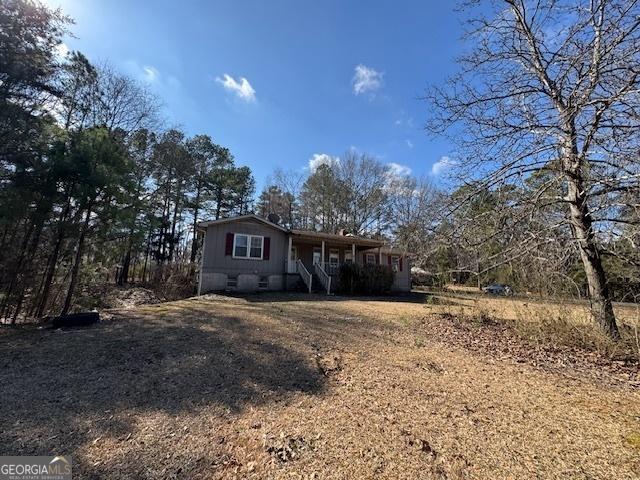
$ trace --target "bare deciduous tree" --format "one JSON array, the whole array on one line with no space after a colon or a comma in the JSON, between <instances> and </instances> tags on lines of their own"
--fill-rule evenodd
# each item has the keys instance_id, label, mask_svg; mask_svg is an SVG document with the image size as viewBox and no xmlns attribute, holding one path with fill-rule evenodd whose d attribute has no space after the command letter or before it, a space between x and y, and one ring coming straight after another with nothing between
<instances>
[{"instance_id":1,"label":"bare deciduous tree","mask_svg":"<svg viewBox=\"0 0 640 480\"><path fill-rule=\"evenodd\" d=\"M640 9L636 0L494 0L488 5L483 3L481 12L477 0L466 4L471 20L468 34L474 45L461 60L462 69L445 87L430 91L428 97L434 107L434 114L428 126L434 132L449 132L456 137L460 153L459 166L468 179L481 179L482 189L507 184L522 185L533 175L544 173L544 179L519 202L531 212L556 204L564 205L566 215L562 221L547 228L569 228L580 255L587 280L593 318L610 337L619 337L601 256L602 235L620 229L620 211L640 188L640 163L638 159L640 47Z\"/></svg>"},{"instance_id":2,"label":"bare deciduous tree","mask_svg":"<svg viewBox=\"0 0 640 480\"><path fill-rule=\"evenodd\" d=\"M387 188L389 200L388 209L393 212L392 229L397 246L413 254L417 263L423 265L428 262L428 258L432 256L434 244L433 239L434 234L441 220L443 196L427 178L420 179L410 176L392 178Z\"/></svg>"},{"instance_id":3,"label":"bare deciduous tree","mask_svg":"<svg viewBox=\"0 0 640 480\"><path fill-rule=\"evenodd\" d=\"M105 63L98 70L98 97L94 102L92 114L94 124L103 125L110 130L121 129L127 132L131 132L141 128L154 129L158 128L161 122L159 118L160 103L157 97L144 86L130 78L115 71L109 64Z\"/></svg>"},{"instance_id":4,"label":"bare deciduous tree","mask_svg":"<svg viewBox=\"0 0 640 480\"><path fill-rule=\"evenodd\" d=\"M355 234L360 234L370 231L380 232L386 225L389 219L388 201L389 168L373 157L353 150L348 150L341 158L335 169L342 188L342 193L340 197L341 207L342 223L347 230Z\"/></svg>"}]
</instances>

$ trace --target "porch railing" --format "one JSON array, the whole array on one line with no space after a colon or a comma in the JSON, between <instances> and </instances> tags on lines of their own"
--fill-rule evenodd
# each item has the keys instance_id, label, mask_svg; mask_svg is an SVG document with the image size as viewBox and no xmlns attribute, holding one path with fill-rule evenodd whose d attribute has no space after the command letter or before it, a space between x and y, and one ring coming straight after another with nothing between
<instances>
[{"instance_id":1,"label":"porch railing","mask_svg":"<svg viewBox=\"0 0 640 480\"><path fill-rule=\"evenodd\" d=\"M308 289L308 292L311 293L312 289L312 284L313 276L309 272L300 259L296 260L296 270L303 280Z\"/></svg>"},{"instance_id":2,"label":"porch railing","mask_svg":"<svg viewBox=\"0 0 640 480\"><path fill-rule=\"evenodd\" d=\"M323 268L321 263L316 263L314 266L315 272L324 288L326 289L327 294L330 294L331 288L332 277Z\"/></svg>"}]
</instances>

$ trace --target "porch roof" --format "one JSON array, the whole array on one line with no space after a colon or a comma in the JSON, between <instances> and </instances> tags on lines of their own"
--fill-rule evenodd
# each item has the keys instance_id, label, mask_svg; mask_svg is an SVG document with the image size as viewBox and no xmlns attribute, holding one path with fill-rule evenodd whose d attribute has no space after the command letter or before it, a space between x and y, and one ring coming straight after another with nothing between
<instances>
[{"instance_id":1,"label":"porch roof","mask_svg":"<svg viewBox=\"0 0 640 480\"><path fill-rule=\"evenodd\" d=\"M294 229L289 231L294 239L299 239L309 241L324 241L336 244L349 245L356 244L356 245L370 248L383 246L385 242L349 235L332 234L307 230L300 230Z\"/></svg>"},{"instance_id":2,"label":"porch roof","mask_svg":"<svg viewBox=\"0 0 640 480\"><path fill-rule=\"evenodd\" d=\"M379 251L383 254L398 255L404 256L408 254L408 253L410 253L405 250L397 248L394 248L387 245L384 245ZM371 249L371 252L373 252L377 253L378 249Z\"/></svg>"}]
</instances>

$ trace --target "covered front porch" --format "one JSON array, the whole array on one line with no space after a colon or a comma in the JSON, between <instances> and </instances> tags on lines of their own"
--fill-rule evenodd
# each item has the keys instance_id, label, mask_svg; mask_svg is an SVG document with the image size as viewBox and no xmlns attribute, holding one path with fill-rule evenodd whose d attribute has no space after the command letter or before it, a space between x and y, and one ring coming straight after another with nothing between
<instances>
[{"instance_id":1,"label":"covered front porch","mask_svg":"<svg viewBox=\"0 0 640 480\"><path fill-rule=\"evenodd\" d=\"M335 283L332 278L337 274L341 265L345 263L355 263L362 264L366 263L377 264L382 264L382 242L349 235L330 234L315 232L293 230L289 236L288 243L287 270L289 274L299 274L311 292L313 280L319 281L327 292L331 294L331 283Z\"/></svg>"}]
</instances>

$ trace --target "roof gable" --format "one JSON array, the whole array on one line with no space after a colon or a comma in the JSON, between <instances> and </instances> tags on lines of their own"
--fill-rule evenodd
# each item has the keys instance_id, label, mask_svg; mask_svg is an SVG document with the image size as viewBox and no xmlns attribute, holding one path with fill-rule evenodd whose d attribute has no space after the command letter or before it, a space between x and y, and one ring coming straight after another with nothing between
<instances>
[{"instance_id":1,"label":"roof gable","mask_svg":"<svg viewBox=\"0 0 640 480\"><path fill-rule=\"evenodd\" d=\"M256 215L252 214L247 214L249 215L244 215L233 217L224 218L216 220L207 221L199 222L198 227L203 229L213 225L218 225L230 223L234 223L247 220L256 221L264 224L272 228L286 233L289 230L284 227L276 224Z\"/></svg>"}]
</instances>

